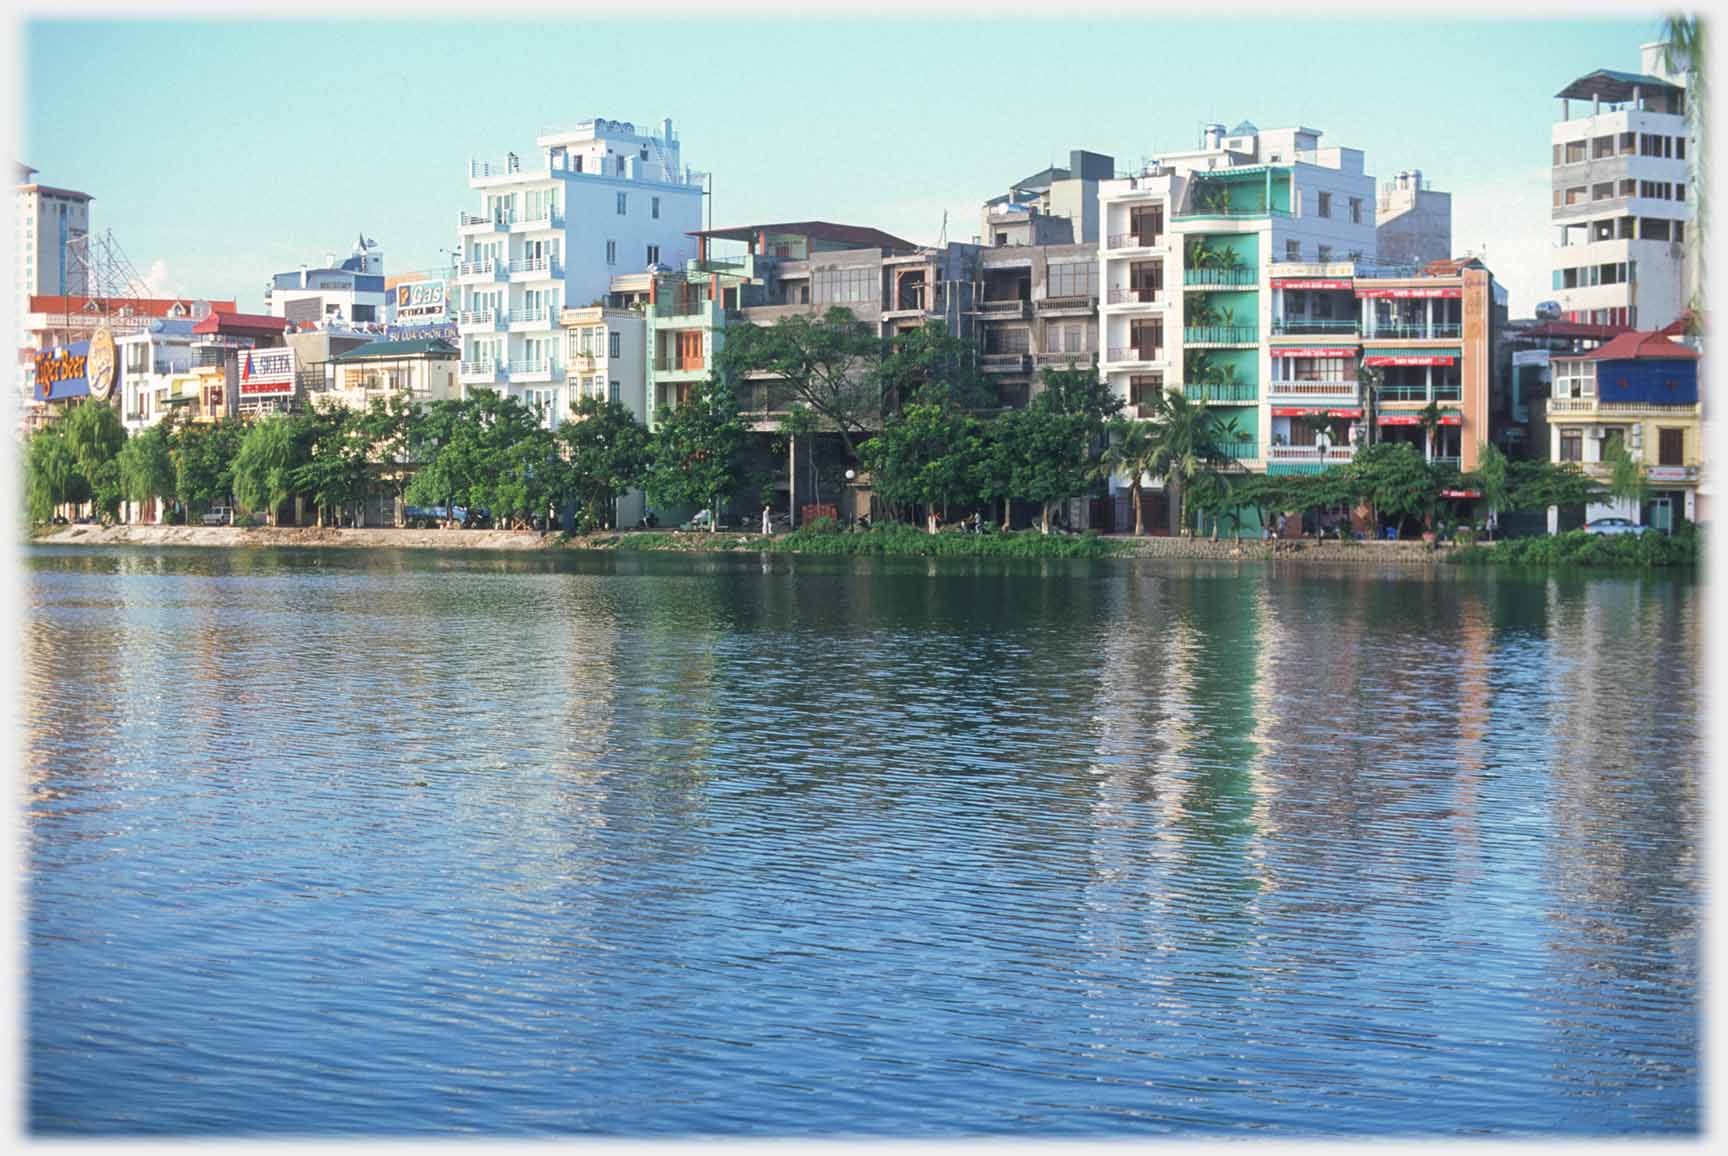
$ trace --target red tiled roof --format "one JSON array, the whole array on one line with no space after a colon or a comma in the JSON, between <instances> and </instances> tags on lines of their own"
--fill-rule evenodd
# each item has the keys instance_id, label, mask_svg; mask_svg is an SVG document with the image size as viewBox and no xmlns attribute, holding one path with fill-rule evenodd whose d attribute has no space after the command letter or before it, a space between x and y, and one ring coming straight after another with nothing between
<instances>
[{"instance_id":1,"label":"red tiled roof","mask_svg":"<svg viewBox=\"0 0 1728 1156\"><path fill-rule=\"evenodd\" d=\"M1696 360L1700 357L1698 351L1673 341L1659 332L1628 332L1620 335L1584 356L1588 360L1679 359Z\"/></svg>"},{"instance_id":2,"label":"red tiled roof","mask_svg":"<svg viewBox=\"0 0 1728 1156\"><path fill-rule=\"evenodd\" d=\"M35 295L30 298L30 313L81 313L89 302L95 301L109 311L121 306L133 308L150 317L166 317L174 305L180 305L186 314L190 315L194 302L187 298L167 299L93 298L74 295ZM207 302L212 310L232 313L237 305L233 300Z\"/></svg>"},{"instance_id":3,"label":"red tiled roof","mask_svg":"<svg viewBox=\"0 0 1728 1156\"><path fill-rule=\"evenodd\" d=\"M191 330L195 334L239 333L244 332L283 333L289 324L285 318L268 315L247 314L229 311L213 311L209 316L195 324Z\"/></svg>"}]
</instances>

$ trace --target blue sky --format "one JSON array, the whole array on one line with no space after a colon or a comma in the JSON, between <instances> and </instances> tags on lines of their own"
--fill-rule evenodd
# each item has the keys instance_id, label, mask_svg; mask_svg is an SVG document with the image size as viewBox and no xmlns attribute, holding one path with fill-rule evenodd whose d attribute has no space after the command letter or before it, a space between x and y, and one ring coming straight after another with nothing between
<instances>
[{"instance_id":1,"label":"blue sky","mask_svg":"<svg viewBox=\"0 0 1728 1156\"><path fill-rule=\"evenodd\" d=\"M1078 147L1113 154L1122 169L1161 152L1192 147L1205 121L1317 127L1331 144L1361 148L1379 179L1413 166L1454 197L1454 248L1482 250L1522 314L1547 295L1548 136L1564 83L1597 67L1636 70L1639 44L1654 38L1657 10L1630 20L1370 20L1346 15L1287 22L1244 13L1205 22L1108 16L1072 21L851 19L823 22L760 18L490 22L34 21L24 28L23 160L41 170L36 179L92 193L94 227L111 230L134 264L161 292L237 299L257 309L269 274L346 250L359 230L382 243L389 272L433 266L455 244L457 212L476 207L464 176L467 158L532 152L536 133L598 115L649 123L673 117L690 166L715 173L714 224L818 218L877 226L918 241L935 241L947 211L949 239L971 239L982 201Z\"/></svg>"}]
</instances>

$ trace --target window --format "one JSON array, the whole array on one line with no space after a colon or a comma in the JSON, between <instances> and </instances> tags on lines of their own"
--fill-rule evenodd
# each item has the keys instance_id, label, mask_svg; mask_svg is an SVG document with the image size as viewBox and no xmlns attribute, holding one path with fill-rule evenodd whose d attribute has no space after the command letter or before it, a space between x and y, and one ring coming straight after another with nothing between
<instances>
[{"instance_id":1,"label":"window","mask_svg":"<svg viewBox=\"0 0 1728 1156\"><path fill-rule=\"evenodd\" d=\"M616 194L616 213L619 215L627 215L627 193L620 192Z\"/></svg>"},{"instance_id":2,"label":"window","mask_svg":"<svg viewBox=\"0 0 1728 1156\"><path fill-rule=\"evenodd\" d=\"M1557 398L1574 398L1585 396L1594 390L1587 391L1585 387L1589 374L1588 363L1580 360L1553 361L1553 395Z\"/></svg>"},{"instance_id":3,"label":"window","mask_svg":"<svg viewBox=\"0 0 1728 1156\"><path fill-rule=\"evenodd\" d=\"M609 239L606 243L606 264L611 265L616 264L617 242Z\"/></svg>"},{"instance_id":4,"label":"window","mask_svg":"<svg viewBox=\"0 0 1728 1156\"><path fill-rule=\"evenodd\" d=\"M1636 132L1622 132L1619 137L1619 154L1624 155L1630 155L1636 151Z\"/></svg>"},{"instance_id":5,"label":"window","mask_svg":"<svg viewBox=\"0 0 1728 1156\"><path fill-rule=\"evenodd\" d=\"M1552 146L1552 165L1557 166L1562 165L1562 146L1557 143Z\"/></svg>"},{"instance_id":6,"label":"window","mask_svg":"<svg viewBox=\"0 0 1728 1156\"><path fill-rule=\"evenodd\" d=\"M1593 139L1591 153L1593 159L1599 159L1612 156L1614 151L1614 136L1610 134Z\"/></svg>"},{"instance_id":7,"label":"window","mask_svg":"<svg viewBox=\"0 0 1728 1156\"><path fill-rule=\"evenodd\" d=\"M985 352L989 354L1022 354L1029 351L1029 331L1024 328L1014 328L992 327L986 331Z\"/></svg>"},{"instance_id":8,"label":"window","mask_svg":"<svg viewBox=\"0 0 1728 1156\"><path fill-rule=\"evenodd\" d=\"M876 267L816 269L812 274L813 300L819 304L872 301L880 298L880 275Z\"/></svg>"},{"instance_id":9,"label":"window","mask_svg":"<svg viewBox=\"0 0 1728 1156\"><path fill-rule=\"evenodd\" d=\"M1332 260L1332 247L1328 245L1319 245L1317 248L1317 260L1323 263Z\"/></svg>"},{"instance_id":10,"label":"window","mask_svg":"<svg viewBox=\"0 0 1728 1156\"><path fill-rule=\"evenodd\" d=\"M1592 200L1604 200L1613 198L1614 192L1614 186L1612 182L1605 182L1594 185L1592 191Z\"/></svg>"},{"instance_id":11,"label":"window","mask_svg":"<svg viewBox=\"0 0 1728 1156\"><path fill-rule=\"evenodd\" d=\"M1665 219L1655 218L1642 218L1640 224L1640 239L1670 240L1670 222Z\"/></svg>"},{"instance_id":12,"label":"window","mask_svg":"<svg viewBox=\"0 0 1728 1156\"><path fill-rule=\"evenodd\" d=\"M1330 218L1331 214L1331 193L1324 191L1318 192L1318 215L1323 218Z\"/></svg>"},{"instance_id":13,"label":"window","mask_svg":"<svg viewBox=\"0 0 1728 1156\"><path fill-rule=\"evenodd\" d=\"M608 345L609 357L615 359L621 357L621 334L615 330L609 333L609 340Z\"/></svg>"},{"instance_id":14,"label":"window","mask_svg":"<svg viewBox=\"0 0 1728 1156\"><path fill-rule=\"evenodd\" d=\"M617 156L616 173L620 175L625 174L626 159L623 155Z\"/></svg>"},{"instance_id":15,"label":"window","mask_svg":"<svg viewBox=\"0 0 1728 1156\"><path fill-rule=\"evenodd\" d=\"M1620 196L1631 196L1636 194L1637 182L1632 179L1624 179L1620 182L1619 191Z\"/></svg>"},{"instance_id":16,"label":"window","mask_svg":"<svg viewBox=\"0 0 1728 1156\"><path fill-rule=\"evenodd\" d=\"M1658 464L1664 466L1679 466L1683 464L1684 430L1680 428L1658 428Z\"/></svg>"},{"instance_id":17,"label":"window","mask_svg":"<svg viewBox=\"0 0 1728 1156\"><path fill-rule=\"evenodd\" d=\"M1358 197L1351 197L1349 200L1349 219L1352 224L1362 224L1362 199Z\"/></svg>"},{"instance_id":18,"label":"window","mask_svg":"<svg viewBox=\"0 0 1728 1156\"><path fill-rule=\"evenodd\" d=\"M659 219L660 215L660 199L657 195L651 198L651 219Z\"/></svg>"},{"instance_id":19,"label":"window","mask_svg":"<svg viewBox=\"0 0 1728 1156\"><path fill-rule=\"evenodd\" d=\"M1582 434L1580 429L1561 429L1559 442L1560 462L1582 462Z\"/></svg>"},{"instance_id":20,"label":"window","mask_svg":"<svg viewBox=\"0 0 1728 1156\"><path fill-rule=\"evenodd\" d=\"M1300 241L1293 239L1287 239L1286 244L1286 259L1292 261L1300 260L1301 254L1301 245Z\"/></svg>"},{"instance_id":21,"label":"window","mask_svg":"<svg viewBox=\"0 0 1728 1156\"><path fill-rule=\"evenodd\" d=\"M1586 158L1586 141L1581 140L1565 143L1565 163L1569 165L1584 162Z\"/></svg>"},{"instance_id":22,"label":"window","mask_svg":"<svg viewBox=\"0 0 1728 1156\"><path fill-rule=\"evenodd\" d=\"M1098 266L1096 262L1070 262L1058 264L1053 263L1048 266L1047 297L1055 298L1096 296L1097 290Z\"/></svg>"},{"instance_id":23,"label":"window","mask_svg":"<svg viewBox=\"0 0 1728 1156\"><path fill-rule=\"evenodd\" d=\"M659 246L651 244L646 246L646 263L651 266L659 263Z\"/></svg>"},{"instance_id":24,"label":"window","mask_svg":"<svg viewBox=\"0 0 1728 1156\"><path fill-rule=\"evenodd\" d=\"M1686 159L1685 144L1685 138L1677 136L1674 140L1674 155L1675 159Z\"/></svg>"},{"instance_id":25,"label":"window","mask_svg":"<svg viewBox=\"0 0 1728 1156\"><path fill-rule=\"evenodd\" d=\"M579 154L573 157L574 163L574 171L577 173L583 173L583 157Z\"/></svg>"},{"instance_id":26,"label":"window","mask_svg":"<svg viewBox=\"0 0 1728 1156\"><path fill-rule=\"evenodd\" d=\"M619 403L621 400L621 392L620 383L614 380L609 382L609 389L608 400L614 403Z\"/></svg>"},{"instance_id":27,"label":"window","mask_svg":"<svg viewBox=\"0 0 1728 1156\"><path fill-rule=\"evenodd\" d=\"M1570 206L1585 203L1588 190L1586 186L1576 186L1565 189L1564 204Z\"/></svg>"}]
</instances>

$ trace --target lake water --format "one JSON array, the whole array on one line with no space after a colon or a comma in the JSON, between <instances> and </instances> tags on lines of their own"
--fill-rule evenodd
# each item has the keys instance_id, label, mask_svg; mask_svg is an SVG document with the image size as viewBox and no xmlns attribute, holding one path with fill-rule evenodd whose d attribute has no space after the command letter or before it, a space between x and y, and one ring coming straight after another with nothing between
<instances>
[{"instance_id":1,"label":"lake water","mask_svg":"<svg viewBox=\"0 0 1728 1156\"><path fill-rule=\"evenodd\" d=\"M1699 1129L1703 585L1674 576L1546 576L1236 564L865 561L735 556L35 550L25 553L22 694L28 867L27 1110L35 1134L1184 1135L1690 1134Z\"/></svg>"}]
</instances>

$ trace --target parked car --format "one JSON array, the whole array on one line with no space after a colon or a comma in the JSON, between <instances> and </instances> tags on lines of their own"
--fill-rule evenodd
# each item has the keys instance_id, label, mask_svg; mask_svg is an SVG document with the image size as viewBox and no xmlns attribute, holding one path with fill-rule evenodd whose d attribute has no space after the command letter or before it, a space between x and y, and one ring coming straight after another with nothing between
<instances>
[{"instance_id":1,"label":"parked car","mask_svg":"<svg viewBox=\"0 0 1728 1156\"><path fill-rule=\"evenodd\" d=\"M1602 517L1587 523L1584 528L1588 533L1596 535L1609 535L1640 534L1652 531L1654 527L1640 525L1624 517Z\"/></svg>"},{"instance_id":2,"label":"parked car","mask_svg":"<svg viewBox=\"0 0 1728 1156\"><path fill-rule=\"evenodd\" d=\"M682 531L705 531L711 528L712 515L711 511L704 509L678 528ZM714 528L725 530L733 528L723 516Z\"/></svg>"},{"instance_id":3,"label":"parked car","mask_svg":"<svg viewBox=\"0 0 1728 1156\"><path fill-rule=\"evenodd\" d=\"M202 516L201 520L204 525L210 526L227 525L231 523L233 515L232 509L225 506L215 506L206 511Z\"/></svg>"}]
</instances>

